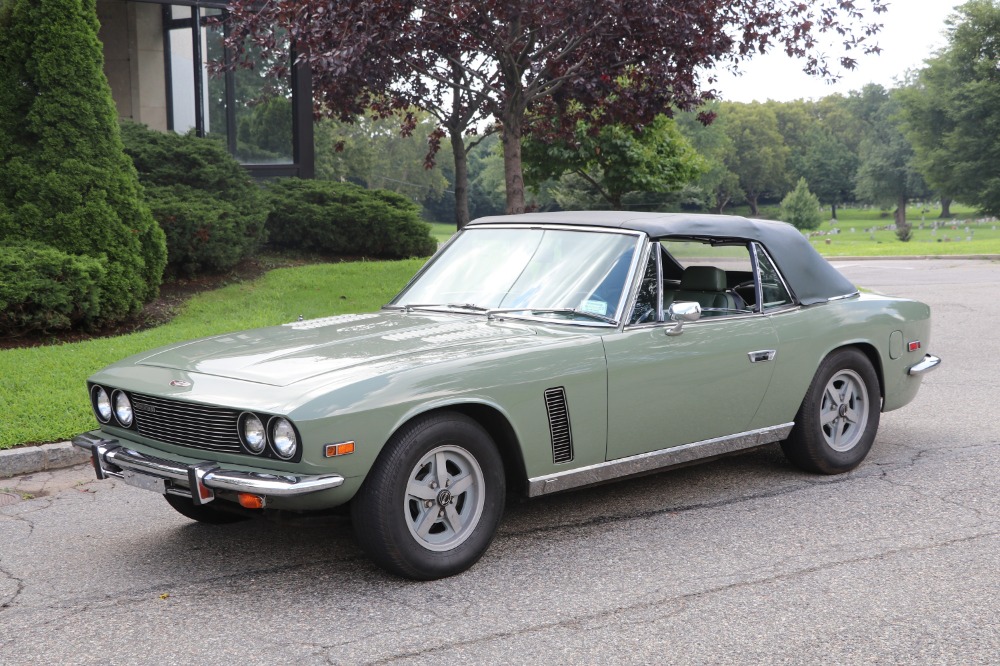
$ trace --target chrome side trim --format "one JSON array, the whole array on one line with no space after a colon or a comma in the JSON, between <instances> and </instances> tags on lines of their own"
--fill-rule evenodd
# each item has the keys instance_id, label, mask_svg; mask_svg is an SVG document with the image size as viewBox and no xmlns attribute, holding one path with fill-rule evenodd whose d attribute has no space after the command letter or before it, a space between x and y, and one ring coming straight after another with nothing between
<instances>
[{"instance_id":1,"label":"chrome side trim","mask_svg":"<svg viewBox=\"0 0 1000 666\"><path fill-rule=\"evenodd\" d=\"M698 460L719 456L786 439L795 423L788 423L780 425L693 443L597 464L529 479L528 494L530 498L579 487L600 483L614 479L682 465Z\"/></svg>"},{"instance_id":2,"label":"chrome side trim","mask_svg":"<svg viewBox=\"0 0 1000 666\"><path fill-rule=\"evenodd\" d=\"M854 291L854 292L838 296L831 297L827 299L827 302L831 302L859 297L860 295L860 291Z\"/></svg>"},{"instance_id":3,"label":"chrome side trim","mask_svg":"<svg viewBox=\"0 0 1000 666\"><path fill-rule=\"evenodd\" d=\"M248 492L268 496L289 497L339 487L346 481L341 475L283 475L227 469L212 462L188 465L155 457L121 446L117 440L106 440L92 433L86 433L73 438L72 445L91 451L95 473L99 479L111 477L121 478L123 469L129 469L142 474L178 482L189 490L192 474L207 488L237 492Z\"/></svg>"},{"instance_id":4,"label":"chrome side trim","mask_svg":"<svg viewBox=\"0 0 1000 666\"><path fill-rule=\"evenodd\" d=\"M939 366L941 362L940 358L927 353L922 361L908 368L907 374L913 376L919 376L932 370Z\"/></svg>"},{"instance_id":5,"label":"chrome side trim","mask_svg":"<svg viewBox=\"0 0 1000 666\"><path fill-rule=\"evenodd\" d=\"M781 271L765 246L757 241L752 241L758 246L778 277L792 301L792 304L799 305L798 298L784 277ZM757 273L755 277L757 284L760 287L759 298L763 298L762 280L760 274L759 265L756 265ZM766 312L762 300L758 303L758 307L761 312ZM756 261L758 255L755 252L754 256Z\"/></svg>"}]
</instances>

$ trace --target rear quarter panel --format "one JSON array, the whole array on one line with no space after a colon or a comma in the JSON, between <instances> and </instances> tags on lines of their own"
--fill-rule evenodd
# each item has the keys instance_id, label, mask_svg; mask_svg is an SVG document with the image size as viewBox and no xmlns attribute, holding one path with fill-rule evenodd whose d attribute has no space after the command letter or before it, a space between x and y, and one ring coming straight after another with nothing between
<instances>
[{"instance_id":1,"label":"rear quarter panel","mask_svg":"<svg viewBox=\"0 0 1000 666\"><path fill-rule=\"evenodd\" d=\"M797 308L770 315L779 340L774 373L768 392L753 422L753 428L793 421L807 389L823 359L837 348L854 345L874 351L876 371L880 377L884 397L883 412L904 406L914 398L920 384L920 377L908 376L907 369L922 359L929 347L930 309L926 304L899 298L863 294L857 297ZM906 342L919 340L923 347L917 352L906 352ZM892 344L893 332L903 339L902 349Z\"/></svg>"}]
</instances>

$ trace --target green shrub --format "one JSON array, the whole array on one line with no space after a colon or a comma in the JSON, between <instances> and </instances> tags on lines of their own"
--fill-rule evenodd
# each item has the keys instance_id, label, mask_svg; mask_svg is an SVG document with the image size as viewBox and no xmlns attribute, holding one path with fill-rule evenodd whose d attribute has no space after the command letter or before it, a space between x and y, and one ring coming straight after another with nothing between
<instances>
[{"instance_id":1,"label":"green shrub","mask_svg":"<svg viewBox=\"0 0 1000 666\"><path fill-rule=\"evenodd\" d=\"M268 218L268 232L271 245L281 248L312 250L337 255L395 258L430 255L438 245L430 235L430 226L419 218L420 207L401 195L385 190L368 190L354 184L289 178L274 182L268 188L272 211Z\"/></svg>"},{"instance_id":2,"label":"green shrub","mask_svg":"<svg viewBox=\"0 0 1000 666\"><path fill-rule=\"evenodd\" d=\"M121 124L126 153L132 158L154 217L166 233L168 252L168 273L188 276L202 272L224 272L258 250L264 239L268 200L251 177L217 140L152 130L142 125L125 121Z\"/></svg>"},{"instance_id":3,"label":"green shrub","mask_svg":"<svg viewBox=\"0 0 1000 666\"><path fill-rule=\"evenodd\" d=\"M69 254L40 243L22 242L0 246L0 330L14 334L35 331L50 331L69 328L76 324L88 324L98 319L101 311L99 286L104 280L106 273L105 260Z\"/></svg>"},{"instance_id":4,"label":"green shrub","mask_svg":"<svg viewBox=\"0 0 1000 666\"><path fill-rule=\"evenodd\" d=\"M816 196L809 191L808 184L804 178L800 178L794 190L784 197L781 203L780 216L782 220L788 222L800 230L812 230L818 228L821 222L820 202Z\"/></svg>"},{"instance_id":5,"label":"green shrub","mask_svg":"<svg viewBox=\"0 0 1000 666\"><path fill-rule=\"evenodd\" d=\"M65 254L101 259L105 269L97 278L98 303L85 306L94 323L108 323L127 318L157 294L166 258L165 238L144 203L135 170L123 151L115 107L105 75L94 0L6 0L0 7L0 145L0 243L30 241L50 246ZM53 313L52 321L64 321L63 314Z\"/></svg>"}]
</instances>

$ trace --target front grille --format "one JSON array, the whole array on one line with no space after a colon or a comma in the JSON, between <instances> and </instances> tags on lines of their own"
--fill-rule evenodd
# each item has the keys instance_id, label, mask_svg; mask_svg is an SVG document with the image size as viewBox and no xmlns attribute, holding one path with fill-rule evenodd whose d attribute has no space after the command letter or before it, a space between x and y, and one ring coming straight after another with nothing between
<instances>
[{"instance_id":1,"label":"front grille","mask_svg":"<svg viewBox=\"0 0 1000 666\"><path fill-rule=\"evenodd\" d=\"M213 407L133 393L132 398L136 430L140 435L154 440L176 445L229 453L243 453L238 433L239 412L231 409Z\"/></svg>"},{"instance_id":2,"label":"front grille","mask_svg":"<svg viewBox=\"0 0 1000 666\"><path fill-rule=\"evenodd\" d=\"M549 423L553 460L556 464L572 461L573 457L572 437L565 389L561 387L548 389L544 392L544 396Z\"/></svg>"}]
</instances>

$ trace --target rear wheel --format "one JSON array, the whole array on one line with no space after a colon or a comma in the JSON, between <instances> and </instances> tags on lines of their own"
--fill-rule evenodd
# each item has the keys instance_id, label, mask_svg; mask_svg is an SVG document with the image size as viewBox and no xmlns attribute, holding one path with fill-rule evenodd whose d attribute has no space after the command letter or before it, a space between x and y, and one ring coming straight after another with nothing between
<instances>
[{"instance_id":1,"label":"rear wheel","mask_svg":"<svg viewBox=\"0 0 1000 666\"><path fill-rule=\"evenodd\" d=\"M502 460L491 438L476 421L458 413L440 413L416 420L403 428L386 445L352 503L352 520L359 543L374 561L388 571L404 577L421 580L436 579L460 573L477 562L491 542L501 518L505 496L505 480Z\"/></svg>"},{"instance_id":2,"label":"rear wheel","mask_svg":"<svg viewBox=\"0 0 1000 666\"><path fill-rule=\"evenodd\" d=\"M207 524L227 524L249 520L248 516L218 508L210 505L196 505L188 498L168 494L164 496L168 504L181 514L192 520Z\"/></svg>"},{"instance_id":3,"label":"rear wheel","mask_svg":"<svg viewBox=\"0 0 1000 666\"><path fill-rule=\"evenodd\" d=\"M881 408L878 378L867 356L856 348L845 348L834 352L824 360L806 394L796 418L796 423L788 439L781 443L784 453L793 464L807 471L826 474L835 474L849 471L861 463L871 448L877 431Z\"/></svg>"}]
</instances>

